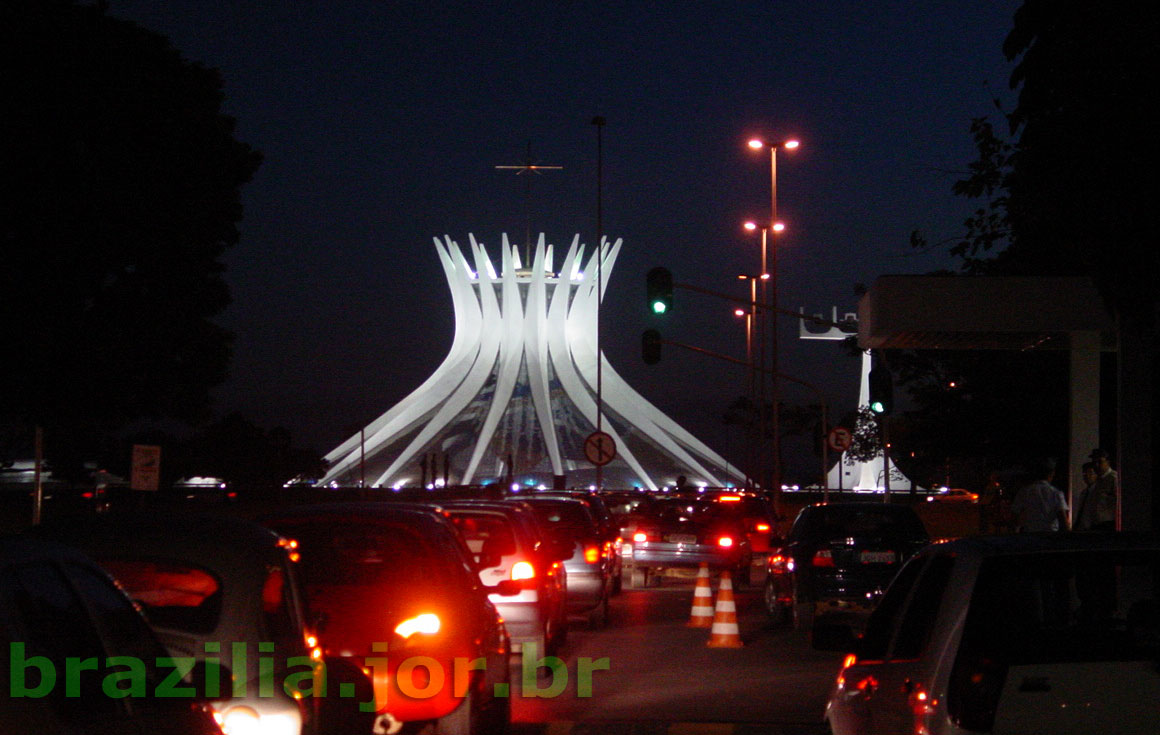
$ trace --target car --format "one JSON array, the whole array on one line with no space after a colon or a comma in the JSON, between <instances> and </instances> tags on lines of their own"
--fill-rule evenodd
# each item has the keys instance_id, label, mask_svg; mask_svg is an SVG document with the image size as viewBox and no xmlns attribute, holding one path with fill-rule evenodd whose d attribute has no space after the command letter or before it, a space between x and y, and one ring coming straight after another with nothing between
<instances>
[{"instance_id":1,"label":"car","mask_svg":"<svg viewBox=\"0 0 1160 735\"><path fill-rule=\"evenodd\" d=\"M798 629L810 629L818 615L848 615L855 621L864 620L903 563L929 542L929 536L921 520L910 506L872 501L850 501L807 505L801 509L783 543L767 556L764 602L767 613L777 623L792 623Z\"/></svg>"},{"instance_id":2,"label":"car","mask_svg":"<svg viewBox=\"0 0 1160 735\"><path fill-rule=\"evenodd\" d=\"M871 616L860 640L849 627L837 626L815 640L815 647L848 652L829 698L824 715L833 735L912 732L945 735L964 733L1155 733L1160 686L1160 538L1154 534L1110 533L1019 534L969 537L927 547L904 565Z\"/></svg>"},{"instance_id":3,"label":"car","mask_svg":"<svg viewBox=\"0 0 1160 735\"><path fill-rule=\"evenodd\" d=\"M577 499L589 506L590 511L595 519L609 556L612 585L612 594L618 594L622 588L622 575L623 571L622 548L623 539L620 533L617 517L612 511L603 493L577 490L570 491L538 491L532 494L538 497L551 498Z\"/></svg>"},{"instance_id":4,"label":"car","mask_svg":"<svg viewBox=\"0 0 1160 735\"><path fill-rule=\"evenodd\" d=\"M646 513L639 518L632 540L632 583L634 587L646 587L668 569L698 568L705 563L712 572L729 571L736 589L750 583L751 547L743 521L730 504L699 498L672 498L659 499L650 505Z\"/></svg>"},{"instance_id":5,"label":"car","mask_svg":"<svg viewBox=\"0 0 1160 735\"><path fill-rule=\"evenodd\" d=\"M291 552L285 540L253 521L221 515L120 513L90 518L69 518L37 527L37 534L78 548L98 562L134 600L172 656L224 663L234 676L233 696L210 702L227 735L242 731L262 735L315 735L359 723L372 727L372 717L358 712L351 702L337 697L293 696L283 683L315 677L321 657L306 618ZM369 698L370 682L358 669L345 661L326 659L327 681L349 683Z\"/></svg>"},{"instance_id":6,"label":"car","mask_svg":"<svg viewBox=\"0 0 1160 735\"><path fill-rule=\"evenodd\" d=\"M543 535L533 510L527 504L494 500L459 499L439 501L438 506L448 513L480 564L479 574L482 584L492 585L506 578L518 582L521 588L519 595L507 596L492 593L490 599L503 618L511 639L513 652L522 653L526 644L533 644L536 655L555 655L566 638L568 621L566 602L566 570L561 561L572 554L572 544L555 544Z\"/></svg>"},{"instance_id":7,"label":"car","mask_svg":"<svg viewBox=\"0 0 1160 735\"><path fill-rule=\"evenodd\" d=\"M395 732L402 726L431 724L439 735L477 735L505 730L510 722L510 699L504 693L510 685L510 637L495 606L488 598L490 593L519 594L520 586L509 578L492 587L481 584L478 567L449 514L437 506L416 503L367 501L311 504L294 507L262 518L262 522L292 542L300 557L299 565L311 609L318 617L319 638L325 653L350 659L369 671L374 683L375 732Z\"/></svg>"},{"instance_id":8,"label":"car","mask_svg":"<svg viewBox=\"0 0 1160 735\"><path fill-rule=\"evenodd\" d=\"M647 515L647 509L655 499L652 494L642 491L603 491L602 497L613 517L620 541L621 576L627 575L630 580L632 575L632 539L638 523L643 516Z\"/></svg>"},{"instance_id":9,"label":"car","mask_svg":"<svg viewBox=\"0 0 1160 735\"><path fill-rule=\"evenodd\" d=\"M612 577L612 549L589 504L578 498L554 497L534 493L506 499L506 502L523 502L532 508L543 531L551 540L572 545L572 552L563 562L566 572L566 591L567 607L571 615L587 616L590 627L600 627L608 623L613 584Z\"/></svg>"},{"instance_id":10,"label":"car","mask_svg":"<svg viewBox=\"0 0 1160 735\"><path fill-rule=\"evenodd\" d=\"M962 488L941 488L926 497L927 502L956 502L977 503L979 500L979 495Z\"/></svg>"},{"instance_id":11,"label":"car","mask_svg":"<svg viewBox=\"0 0 1160 735\"><path fill-rule=\"evenodd\" d=\"M748 492L722 492L713 494L706 493L704 497L723 504L732 512L738 515L745 528L753 554L764 555L772 549L772 544L779 539L777 533L777 516L771 499L763 494Z\"/></svg>"},{"instance_id":12,"label":"car","mask_svg":"<svg viewBox=\"0 0 1160 735\"><path fill-rule=\"evenodd\" d=\"M169 654L138 609L102 568L78 551L59 543L27 536L0 538L0 641L8 653L4 667L0 667L0 719L6 732L46 735L94 735L106 733L167 733L171 735L222 735L208 703L200 693L178 679L173 690L190 696L168 696L166 680L176 668L165 664ZM70 660L94 663L94 668L78 672L74 680L75 691L69 692L65 681ZM104 689L109 681L116 688L141 685L141 696L110 696ZM119 659L133 662L138 667L127 671L108 662Z\"/></svg>"}]
</instances>

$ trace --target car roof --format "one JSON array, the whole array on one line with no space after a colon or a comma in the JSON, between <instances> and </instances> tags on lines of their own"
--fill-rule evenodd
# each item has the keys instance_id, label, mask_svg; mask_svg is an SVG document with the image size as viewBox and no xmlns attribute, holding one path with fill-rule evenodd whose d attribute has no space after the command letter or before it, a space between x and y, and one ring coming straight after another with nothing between
<instances>
[{"instance_id":1,"label":"car roof","mask_svg":"<svg viewBox=\"0 0 1160 735\"><path fill-rule=\"evenodd\" d=\"M96 566L89 557L75 548L59 542L26 534L19 534L0 537L0 565L19 564L48 558L60 561L80 562L90 566Z\"/></svg>"},{"instance_id":2,"label":"car roof","mask_svg":"<svg viewBox=\"0 0 1160 735\"><path fill-rule=\"evenodd\" d=\"M96 556L124 556L126 552L161 557L179 558L188 562L207 566L226 574L250 573L257 567L281 558L284 552L278 548L278 535L254 521L230 516L207 514L145 514L131 513L98 517L75 518L45 524L35 529L37 534L81 549L86 553Z\"/></svg>"},{"instance_id":3,"label":"car roof","mask_svg":"<svg viewBox=\"0 0 1160 735\"><path fill-rule=\"evenodd\" d=\"M964 556L988 557L1053 552L1140 551L1160 551L1160 535L1148 532L1119 532L1097 533L1044 532L985 536L968 536L928 547L924 553L946 553Z\"/></svg>"}]
</instances>

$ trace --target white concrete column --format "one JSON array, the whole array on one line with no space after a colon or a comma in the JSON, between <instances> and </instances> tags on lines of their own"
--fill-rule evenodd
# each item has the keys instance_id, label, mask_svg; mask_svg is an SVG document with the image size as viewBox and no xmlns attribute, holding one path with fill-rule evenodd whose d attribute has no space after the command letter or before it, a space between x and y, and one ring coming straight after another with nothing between
<instances>
[{"instance_id":1,"label":"white concrete column","mask_svg":"<svg viewBox=\"0 0 1160 735\"><path fill-rule=\"evenodd\" d=\"M1075 508L1074 495L1082 486L1081 468L1092 449L1100 446L1099 429L1100 407L1100 333L1093 331L1070 332L1069 411L1069 467L1057 467L1056 482L1067 495L1074 519Z\"/></svg>"}]
</instances>

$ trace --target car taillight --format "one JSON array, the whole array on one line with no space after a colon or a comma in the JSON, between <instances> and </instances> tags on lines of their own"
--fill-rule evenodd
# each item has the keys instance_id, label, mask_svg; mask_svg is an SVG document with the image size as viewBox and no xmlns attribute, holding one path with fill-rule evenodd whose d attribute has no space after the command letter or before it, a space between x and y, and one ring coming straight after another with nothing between
<instances>
[{"instance_id":1,"label":"car taillight","mask_svg":"<svg viewBox=\"0 0 1160 735\"><path fill-rule=\"evenodd\" d=\"M914 723L913 732L917 735L929 735L930 731L928 724L929 717L936 711L937 699L931 698L920 684L914 684L908 679L904 686L912 687L908 696L908 703L912 712Z\"/></svg>"},{"instance_id":2,"label":"car taillight","mask_svg":"<svg viewBox=\"0 0 1160 735\"><path fill-rule=\"evenodd\" d=\"M648 541L648 535L644 532L639 531L633 534L633 541L637 543L642 543Z\"/></svg>"},{"instance_id":3,"label":"car taillight","mask_svg":"<svg viewBox=\"0 0 1160 735\"><path fill-rule=\"evenodd\" d=\"M395 627L395 632L405 639L417 633L432 634L437 633L441 627L441 623L439 617L432 613L425 613L405 620Z\"/></svg>"},{"instance_id":4,"label":"car taillight","mask_svg":"<svg viewBox=\"0 0 1160 735\"><path fill-rule=\"evenodd\" d=\"M531 579L535 577L535 571L533 566L530 562L524 561L517 561L511 568L510 576L512 580Z\"/></svg>"},{"instance_id":5,"label":"car taillight","mask_svg":"<svg viewBox=\"0 0 1160 735\"><path fill-rule=\"evenodd\" d=\"M812 558L812 566L817 567L834 567L835 564L830 550L826 549L817 551Z\"/></svg>"},{"instance_id":6,"label":"car taillight","mask_svg":"<svg viewBox=\"0 0 1160 735\"><path fill-rule=\"evenodd\" d=\"M766 523L757 523L754 529L758 532L766 532L770 531L770 525Z\"/></svg>"},{"instance_id":7,"label":"car taillight","mask_svg":"<svg viewBox=\"0 0 1160 735\"><path fill-rule=\"evenodd\" d=\"M725 535L718 538L717 542L718 546L727 548L733 546L734 540L729 536Z\"/></svg>"},{"instance_id":8,"label":"car taillight","mask_svg":"<svg viewBox=\"0 0 1160 735\"><path fill-rule=\"evenodd\" d=\"M600 549L595 546L585 547L584 556L586 563L594 564L599 562L601 555Z\"/></svg>"}]
</instances>

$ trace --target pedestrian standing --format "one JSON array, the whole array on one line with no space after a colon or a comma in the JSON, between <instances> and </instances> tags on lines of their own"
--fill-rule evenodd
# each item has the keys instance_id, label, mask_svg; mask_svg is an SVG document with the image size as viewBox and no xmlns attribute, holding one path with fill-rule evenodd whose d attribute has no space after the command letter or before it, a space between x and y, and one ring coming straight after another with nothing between
<instances>
[{"instance_id":1,"label":"pedestrian standing","mask_svg":"<svg viewBox=\"0 0 1160 735\"><path fill-rule=\"evenodd\" d=\"M1108 454L1105 450L1097 448L1090 453L1091 464L1094 468L1094 481L1085 491L1079 501L1076 517L1076 530L1110 531L1116 529L1116 514L1119 484L1117 472L1111 468Z\"/></svg>"},{"instance_id":2,"label":"pedestrian standing","mask_svg":"<svg viewBox=\"0 0 1160 735\"><path fill-rule=\"evenodd\" d=\"M1033 480L1018 491L1010 509L1015 517L1018 530L1022 532L1054 531L1065 530L1069 528L1068 516L1069 508L1062 492L1052 484L1055 472L1055 461L1047 457L1034 469Z\"/></svg>"}]
</instances>

